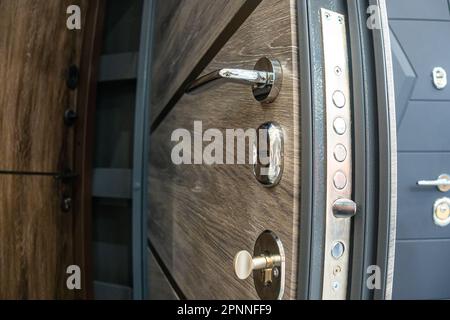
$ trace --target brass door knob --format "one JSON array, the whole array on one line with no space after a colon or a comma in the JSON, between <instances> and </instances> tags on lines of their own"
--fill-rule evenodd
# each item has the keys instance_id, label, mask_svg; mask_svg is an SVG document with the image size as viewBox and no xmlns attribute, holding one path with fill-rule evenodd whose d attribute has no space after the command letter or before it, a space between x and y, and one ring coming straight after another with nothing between
<instances>
[{"instance_id":1,"label":"brass door knob","mask_svg":"<svg viewBox=\"0 0 450 320\"><path fill-rule=\"evenodd\" d=\"M234 270L236 275L239 279L244 280L250 276L253 271L262 270L266 270L269 272L266 274L272 273L273 268L281 266L281 259L280 255L266 256L262 256L254 257L247 251L244 250L237 253L234 259Z\"/></svg>"}]
</instances>

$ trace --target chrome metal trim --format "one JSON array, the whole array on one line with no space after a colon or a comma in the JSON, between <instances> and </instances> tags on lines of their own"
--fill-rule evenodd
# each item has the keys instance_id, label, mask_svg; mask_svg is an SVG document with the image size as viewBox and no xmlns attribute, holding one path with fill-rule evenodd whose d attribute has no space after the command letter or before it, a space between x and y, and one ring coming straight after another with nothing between
<instances>
[{"instance_id":1,"label":"chrome metal trim","mask_svg":"<svg viewBox=\"0 0 450 320\"><path fill-rule=\"evenodd\" d=\"M444 193L450 191L450 176L447 174L442 174L435 180L421 180L417 182L418 187L419 186L426 186L424 187L431 186L436 187L439 191L444 192Z\"/></svg>"},{"instance_id":2,"label":"chrome metal trim","mask_svg":"<svg viewBox=\"0 0 450 320\"><path fill-rule=\"evenodd\" d=\"M254 70L238 69L233 69L227 68L216 70L199 78L192 82L186 90L186 93L191 94L198 94L216 85L219 85L225 83L234 83L246 85L251 85L254 97L254 98L261 103L271 103L276 99L281 89L282 81L282 70L281 63L277 60L264 57L259 59L254 68Z\"/></svg>"},{"instance_id":3,"label":"chrome metal trim","mask_svg":"<svg viewBox=\"0 0 450 320\"><path fill-rule=\"evenodd\" d=\"M389 23L388 18L386 0L377 0L380 9L381 27L381 31L383 42L384 57L386 72L387 95L390 123L388 124L390 136L390 186L391 190L390 209L390 220L388 253L385 290L384 294L384 298L388 300L392 299L393 282L395 261L396 224L397 222L397 138L396 115L394 75Z\"/></svg>"},{"instance_id":4,"label":"chrome metal trim","mask_svg":"<svg viewBox=\"0 0 450 320\"><path fill-rule=\"evenodd\" d=\"M277 122L266 122L257 129L257 135L255 143L253 147L253 173L256 179L265 187L269 188L278 185L283 175L284 163L284 135L282 127Z\"/></svg>"},{"instance_id":5,"label":"chrome metal trim","mask_svg":"<svg viewBox=\"0 0 450 320\"><path fill-rule=\"evenodd\" d=\"M436 89L441 90L445 89L447 85L447 73L445 69L441 67L435 67L432 72L433 76L433 83Z\"/></svg>"},{"instance_id":6,"label":"chrome metal trim","mask_svg":"<svg viewBox=\"0 0 450 320\"><path fill-rule=\"evenodd\" d=\"M351 113L352 103L350 87L350 78L349 57L347 41L346 19L344 15L322 8L321 13L324 60L325 106L326 122L326 177L327 193L326 197L325 240L322 299L333 300L346 300L349 271L349 255L351 224L351 217L355 214L346 214L345 218L335 216L336 203L343 199L350 199L352 195L352 124ZM344 146L346 150L346 157L340 161L336 160L335 153L336 146ZM336 255L336 244L341 245L343 250L340 254ZM336 99L337 92L344 97ZM346 201L344 211L349 208Z\"/></svg>"}]
</instances>

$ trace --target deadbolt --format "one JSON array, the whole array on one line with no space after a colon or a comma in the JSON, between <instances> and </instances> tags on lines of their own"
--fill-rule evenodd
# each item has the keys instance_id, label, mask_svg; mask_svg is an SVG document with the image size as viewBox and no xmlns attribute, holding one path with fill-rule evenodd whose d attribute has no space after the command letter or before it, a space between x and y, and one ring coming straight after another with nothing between
<instances>
[{"instance_id":1,"label":"deadbolt","mask_svg":"<svg viewBox=\"0 0 450 320\"><path fill-rule=\"evenodd\" d=\"M332 207L333 215L337 218L350 218L356 215L357 209L356 203L354 201L347 199L339 199L334 202Z\"/></svg>"},{"instance_id":2,"label":"deadbolt","mask_svg":"<svg viewBox=\"0 0 450 320\"><path fill-rule=\"evenodd\" d=\"M280 125L274 122L268 122L261 125L257 130L257 135L255 143L253 147L253 172L257 180L266 187L272 187L277 185L280 181L283 173L284 151L284 136L283 131Z\"/></svg>"},{"instance_id":3,"label":"deadbolt","mask_svg":"<svg viewBox=\"0 0 450 320\"><path fill-rule=\"evenodd\" d=\"M434 204L433 213L433 217L435 224L441 227L449 226L450 222L450 199L448 198L442 198L437 200Z\"/></svg>"},{"instance_id":4,"label":"deadbolt","mask_svg":"<svg viewBox=\"0 0 450 320\"><path fill-rule=\"evenodd\" d=\"M253 257L249 252L244 250L237 253L233 262L235 275L241 280L246 280L253 272L253 277L255 288L260 298L264 300L272 300L281 299L284 293L285 278L285 272L284 251L280 240L272 231L265 231L260 235L255 244Z\"/></svg>"}]
</instances>

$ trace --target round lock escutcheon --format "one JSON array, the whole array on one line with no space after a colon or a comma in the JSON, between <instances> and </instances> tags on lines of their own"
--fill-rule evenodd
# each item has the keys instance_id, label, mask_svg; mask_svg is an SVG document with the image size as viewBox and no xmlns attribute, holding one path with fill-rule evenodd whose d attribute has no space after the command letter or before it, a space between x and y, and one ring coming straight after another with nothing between
<instances>
[{"instance_id":1,"label":"round lock escutcheon","mask_svg":"<svg viewBox=\"0 0 450 320\"><path fill-rule=\"evenodd\" d=\"M262 103L271 103L275 101L281 91L283 76L282 67L280 62L276 59L264 57L259 59L255 65L254 70L259 71L263 71L267 72L269 78L267 83L263 85L253 85L252 90L254 98L258 101Z\"/></svg>"},{"instance_id":2,"label":"round lock escutcheon","mask_svg":"<svg viewBox=\"0 0 450 320\"><path fill-rule=\"evenodd\" d=\"M283 297L285 288L285 256L283 247L280 239L271 231L264 231L257 239L255 245L253 255L244 250L237 253L233 262L235 275L240 280L246 280L252 273L255 288L258 295L262 300L278 300Z\"/></svg>"},{"instance_id":3,"label":"round lock escutcheon","mask_svg":"<svg viewBox=\"0 0 450 320\"><path fill-rule=\"evenodd\" d=\"M441 227L445 227L449 225L450 223L450 198L441 198L436 201L434 205L433 212L433 219L435 224Z\"/></svg>"}]
</instances>

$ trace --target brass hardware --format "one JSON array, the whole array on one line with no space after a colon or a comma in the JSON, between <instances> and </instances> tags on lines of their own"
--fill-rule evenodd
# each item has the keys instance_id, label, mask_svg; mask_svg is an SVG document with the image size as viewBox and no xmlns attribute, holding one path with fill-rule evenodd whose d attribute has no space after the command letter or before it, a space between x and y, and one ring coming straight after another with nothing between
<instances>
[{"instance_id":1,"label":"brass hardware","mask_svg":"<svg viewBox=\"0 0 450 320\"><path fill-rule=\"evenodd\" d=\"M281 299L284 293L284 273L285 275L284 251L280 240L272 231L264 231L259 237L256 242L253 257L249 252L244 250L237 253L233 262L235 274L241 280L245 280L253 273L254 284L257 292L261 299L266 300L270 300Z\"/></svg>"},{"instance_id":2,"label":"brass hardware","mask_svg":"<svg viewBox=\"0 0 450 320\"><path fill-rule=\"evenodd\" d=\"M263 256L253 257L248 251L244 250L237 253L234 259L234 267L236 275L239 279L244 280L250 276L253 271L261 270L263 272L261 274L263 278L266 285L270 284L272 281L272 272L274 267L279 267L281 262L281 257L278 255L273 256L269 256L261 255Z\"/></svg>"},{"instance_id":3,"label":"brass hardware","mask_svg":"<svg viewBox=\"0 0 450 320\"><path fill-rule=\"evenodd\" d=\"M449 225L450 223L450 198L442 198L437 200L434 204L433 211L433 219L436 225L440 226L441 227L445 227Z\"/></svg>"}]
</instances>

